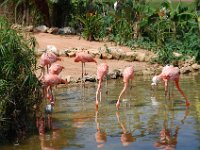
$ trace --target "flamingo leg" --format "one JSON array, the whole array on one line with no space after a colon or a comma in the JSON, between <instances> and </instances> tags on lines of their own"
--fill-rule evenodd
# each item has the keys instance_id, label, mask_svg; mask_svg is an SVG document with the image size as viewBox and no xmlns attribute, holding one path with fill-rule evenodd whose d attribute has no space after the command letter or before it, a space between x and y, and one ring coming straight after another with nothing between
<instances>
[{"instance_id":1,"label":"flamingo leg","mask_svg":"<svg viewBox=\"0 0 200 150\"><path fill-rule=\"evenodd\" d=\"M102 98L101 91L100 89L100 91L100 103Z\"/></svg>"},{"instance_id":2,"label":"flamingo leg","mask_svg":"<svg viewBox=\"0 0 200 150\"><path fill-rule=\"evenodd\" d=\"M124 85L124 87L121 92L118 98L116 105L117 109L119 109L120 103L120 99L122 95L123 95L126 90L128 86L128 82L125 82Z\"/></svg>"},{"instance_id":3,"label":"flamingo leg","mask_svg":"<svg viewBox=\"0 0 200 150\"><path fill-rule=\"evenodd\" d=\"M165 98L167 96L168 90L168 80L166 79L162 79L164 80L165 88Z\"/></svg>"},{"instance_id":4,"label":"flamingo leg","mask_svg":"<svg viewBox=\"0 0 200 150\"><path fill-rule=\"evenodd\" d=\"M47 97L50 101L51 104L54 105L54 98L53 91L51 86L48 86L46 92L47 90Z\"/></svg>"},{"instance_id":5,"label":"flamingo leg","mask_svg":"<svg viewBox=\"0 0 200 150\"><path fill-rule=\"evenodd\" d=\"M84 73L84 71L83 71L85 68L85 63L82 62L82 78L81 83L84 88L85 86Z\"/></svg>"},{"instance_id":6,"label":"flamingo leg","mask_svg":"<svg viewBox=\"0 0 200 150\"><path fill-rule=\"evenodd\" d=\"M50 85L51 98L51 104L55 105L54 104L54 99L55 101L53 91L51 86Z\"/></svg>"},{"instance_id":7,"label":"flamingo leg","mask_svg":"<svg viewBox=\"0 0 200 150\"><path fill-rule=\"evenodd\" d=\"M186 106L189 106L190 104L189 100L188 99L182 90L179 85L179 80L177 80L176 79L175 84L177 88L181 94L185 99Z\"/></svg>"},{"instance_id":8,"label":"flamingo leg","mask_svg":"<svg viewBox=\"0 0 200 150\"><path fill-rule=\"evenodd\" d=\"M84 75L87 75L86 72L85 62L84 64Z\"/></svg>"},{"instance_id":9,"label":"flamingo leg","mask_svg":"<svg viewBox=\"0 0 200 150\"><path fill-rule=\"evenodd\" d=\"M83 79L84 75L83 70L83 62L82 64L82 78L81 82L83 83Z\"/></svg>"},{"instance_id":10,"label":"flamingo leg","mask_svg":"<svg viewBox=\"0 0 200 150\"><path fill-rule=\"evenodd\" d=\"M129 89L129 100L131 100L131 90L133 86L132 85L132 78L130 82L131 82L131 85Z\"/></svg>"},{"instance_id":11,"label":"flamingo leg","mask_svg":"<svg viewBox=\"0 0 200 150\"><path fill-rule=\"evenodd\" d=\"M96 106L98 106L98 98L99 92L101 88L101 86L102 80L99 80L98 86L96 92Z\"/></svg>"}]
</instances>

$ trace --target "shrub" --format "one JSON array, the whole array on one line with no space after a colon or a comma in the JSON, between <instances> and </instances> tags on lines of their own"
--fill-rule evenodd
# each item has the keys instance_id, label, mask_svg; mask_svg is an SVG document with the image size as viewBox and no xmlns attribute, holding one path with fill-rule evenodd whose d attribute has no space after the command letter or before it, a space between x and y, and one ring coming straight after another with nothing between
<instances>
[{"instance_id":1,"label":"shrub","mask_svg":"<svg viewBox=\"0 0 200 150\"><path fill-rule=\"evenodd\" d=\"M40 84L34 73L35 68L36 64L36 59L34 53L35 44L35 40L27 35L26 36L12 29L9 23L5 19L1 17L0 20L0 138L2 143L6 139L12 140L16 138L19 139L23 137L28 129L29 125L28 125L33 119L33 105L39 102L40 96L41 96L40 91Z\"/></svg>"}]
</instances>

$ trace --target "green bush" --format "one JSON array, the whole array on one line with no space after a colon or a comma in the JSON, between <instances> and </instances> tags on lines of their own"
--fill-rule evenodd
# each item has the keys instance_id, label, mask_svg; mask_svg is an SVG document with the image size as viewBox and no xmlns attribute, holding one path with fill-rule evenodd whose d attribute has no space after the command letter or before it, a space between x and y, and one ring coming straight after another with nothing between
<instances>
[{"instance_id":1,"label":"green bush","mask_svg":"<svg viewBox=\"0 0 200 150\"><path fill-rule=\"evenodd\" d=\"M83 25L83 30L82 34L84 38L90 41L98 40L98 39L102 37L103 36L101 36L103 32L101 31L103 31L102 27L103 25L102 21L102 17L99 15L88 13L87 13L85 17L77 17L77 18Z\"/></svg>"},{"instance_id":2,"label":"green bush","mask_svg":"<svg viewBox=\"0 0 200 150\"><path fill-rule=\"evenodd\" d=\"M33 105L39 103L41 95L40 90L40 84L34 73L36 65L36 58L34 54L35 42L34 38L28 36L18 32L12 29L10 25L5 19L1 17L0 20L0 136L1 142L7 139L11 140L16 139L24 138L23 137L28 129L29 125L33 119Z\"/></svg>"}]
</instances>

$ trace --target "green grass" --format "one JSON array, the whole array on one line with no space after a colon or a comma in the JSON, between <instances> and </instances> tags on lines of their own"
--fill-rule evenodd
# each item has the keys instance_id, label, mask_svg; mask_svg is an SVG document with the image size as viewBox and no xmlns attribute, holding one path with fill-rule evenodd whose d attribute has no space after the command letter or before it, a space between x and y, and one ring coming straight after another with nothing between
<instances>
[{"instance_id":1,"label":"green grass","mask_svg":"<svg viewBox=\"0 0 200 150\"><path fill-rule=\"evenodd\" d=\"M167 0L147 0L148 3L149 1L150 6L151 6L157 9L158 8L159 8L161 3ZM190 7L188 8L191 9L191 10L195 8L195 4L194 0L189 2L188 0L188 2L185 0L181 0L183 1L180 0L180 1L182 6L186 6ZM172 0L174 8L175 7L178 5L179 1L177 0Z\"/></svg>"}]
</instances>

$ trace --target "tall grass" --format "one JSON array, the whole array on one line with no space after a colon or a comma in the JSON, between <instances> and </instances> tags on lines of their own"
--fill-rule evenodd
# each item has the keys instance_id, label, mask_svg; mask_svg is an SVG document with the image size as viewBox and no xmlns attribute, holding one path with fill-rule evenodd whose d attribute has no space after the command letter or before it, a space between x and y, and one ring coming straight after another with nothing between
<instances>
[{"instance_id":1,"label":"tall grass","mask_svg":"<svg viewBox=\"0 0 200 150\"><path fill-rule=\"evenodd\" d=\"M39 102L40 96L40 84L34 73L35 68L36 64L36 59L34 53L35 43L35 39L16 31L12 29L8 21L1 17L0 18L0 142L3 142L5 140L9 140L20 139L24 137L26 132L29 128L31 121L29 120L33 120L33 105Z\"/></svg>"}]
</instances>

